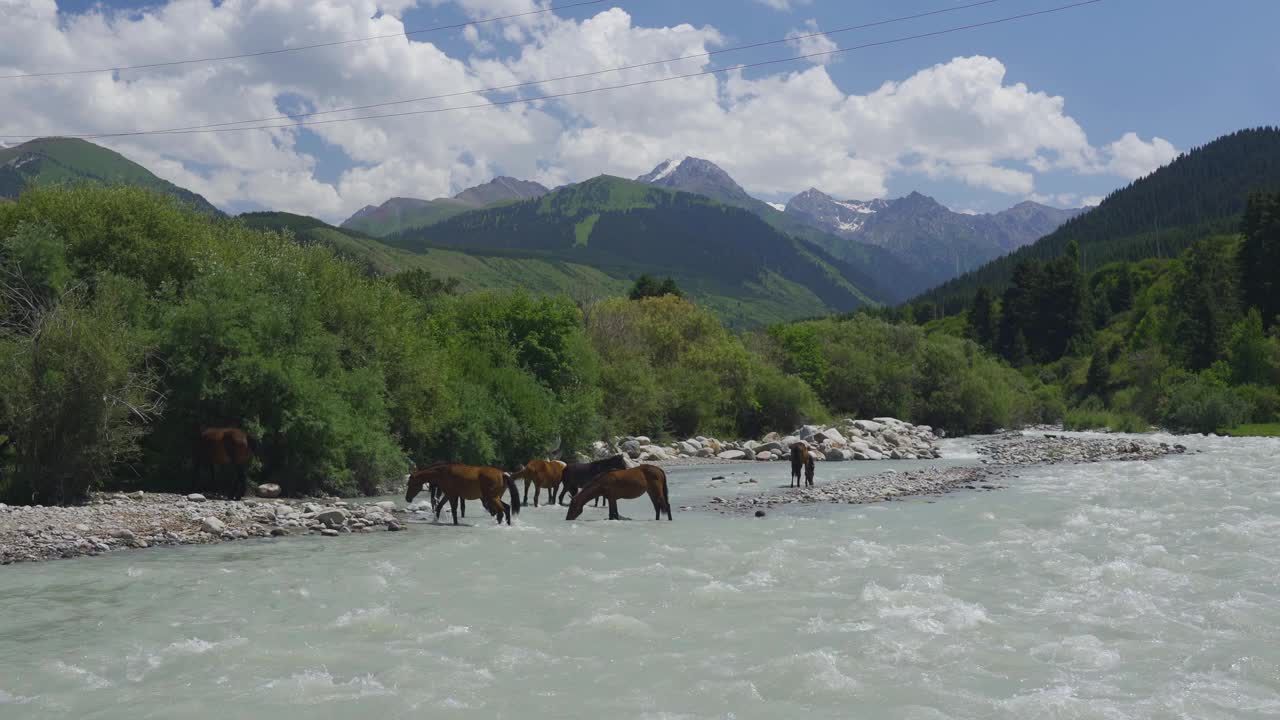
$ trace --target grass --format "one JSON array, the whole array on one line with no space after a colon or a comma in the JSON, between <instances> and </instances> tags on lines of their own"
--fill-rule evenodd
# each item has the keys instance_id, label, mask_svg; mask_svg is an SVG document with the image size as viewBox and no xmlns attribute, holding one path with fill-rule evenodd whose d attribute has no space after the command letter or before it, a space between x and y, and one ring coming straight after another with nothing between
<instances>
[{"instance_id":1,"label":"grass","mask_svg":"<svg viewBox=\"0 0 1280 720\"><path fill-rule=\"evenodd\" d=\"M1219 431L1219 435L1227 435L1235 437L1280 437L1280 423L1260 423L1256 424L1247 424Z\"/></svg>"}]
</instances>

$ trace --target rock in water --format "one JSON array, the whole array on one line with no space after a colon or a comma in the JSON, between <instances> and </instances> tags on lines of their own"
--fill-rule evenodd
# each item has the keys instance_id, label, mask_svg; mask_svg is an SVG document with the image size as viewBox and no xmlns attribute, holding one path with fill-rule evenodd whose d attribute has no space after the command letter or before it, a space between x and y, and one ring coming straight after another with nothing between
<instances>
[{"instance_id":1,"label":"rock in water","mask_svg":"<svg viewBox=\"0 0 1280 720\"><path fill-rule=\"evenodd\" d=\"M766 512L763 510L757 510L755 513L755 517L760 518L766 517Z\"/></svg>"},{"instance_id":2,"label":"rock in water","mask_svg":"<svg viewBox=\"0 0 1280 720\"><path fill-rule=\"evenodd\" d=\"M220 536L222 532L226 530L226 526L224 522L216 517L210 516L201 519L201 528L204 532Z\"/></svg>"},{"instance_id":3,"label":"rock in water","mask_svg":"<svg viewBox=\"0 0 1280 720\"><path fill-rule=\"evenodd\" d=\"M386 529L389 531L402 531L406 528L402 524L394 520L391 520L386 523Z\"/></svg>"},{"instance_id":4,"label":"rock in water","mask_svg":"<svg viewBox=\"0 0 1280 720\"><path fill-rule=\"evenodd\" d=\"M255 494L259 497L271 499L272 498L280 498L282 490L279 485L274 483L265 483L257 486Z\"/></svg>"},{"instance_id":5,"label":"rock in water","mask_svg":"<svg viewBox=\"0 0 1280 720\"><path fill-rule=\"evenodd\" d=\"M746 458L747 456L745 452L740 450L728 450L718 454L718 458L726 460L741 460Z\"/></svg>"},{"instance_id":6,"label":"rock in water","mask_svg":"<svg viewBox=\"0 0 1280 720\"><path fill-rule=\"evenodd\" d=\"M392 501L382 501L375 503L375 506L387 512L395 511L396 507L396 503Z\"/></svg>"},{"instance_id":7,"label":"rock in water","mask_svg":"<svg viewBox=\"0 0 1280 720\"><path fill-rule=\"evenodd\" d=\"M347 520L347 514L342 510L336 508L317 513L315 520L331 528L339 527L345 524Z\"/></svg>"},{"instance_id":8,"label":"rock in water","mask_svg":"<svg viewBox=\"0 0 1280 720\"><path fill-rule=\"evenodd\" d=\"M338 536L339 532L335 529L330 528L326 528L321 531L321 535L329 537Z\"/></svg>"},{"instance_id":9,"label":"rock in water","mask_svg":"<svg viewBox=\"0 0 1280 720\"><path fill-rule=\"evenodd\" d=\"M191 502L205 502L206 498L202 494L196 493L192 493L188 495L187 494L186 499Z\"/></svg>"}]
</instances>

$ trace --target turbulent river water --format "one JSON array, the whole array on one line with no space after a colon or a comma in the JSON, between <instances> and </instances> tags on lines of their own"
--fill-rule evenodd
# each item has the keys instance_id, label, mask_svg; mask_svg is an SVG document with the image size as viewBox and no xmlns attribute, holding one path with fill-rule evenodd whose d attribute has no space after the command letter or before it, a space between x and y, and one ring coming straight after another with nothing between
<instances>
[{"instance_id":1,"label":"turbulent river water","mask_svg":"<svg viewBox=\"0 0 1280 720\"><path fill-rule=\"evenodd\" d=\"M694 718L1275 718L1280 707L1280 442L1181 438L1200 453L1142 462L1028 468L1007 479L1008 489L867 505L788 508L761 519L678 509L727 492L783 485L784 465L700 466L670 472L676 521L653 522L647 498L621 504L633 522L602 522L603 511L587 509L583 521L565 523L563 509L527 509L510 529L473 517L469 528L415 523L408 532L337 538L300 538L142 551L0 568L0 718ZM880 462L819 465L818 481L881 470ZM945 451L965 463L965 444L955 441ZM718 487L706 487L712 475L728 476Z\"/></svg>"}]
</instances>

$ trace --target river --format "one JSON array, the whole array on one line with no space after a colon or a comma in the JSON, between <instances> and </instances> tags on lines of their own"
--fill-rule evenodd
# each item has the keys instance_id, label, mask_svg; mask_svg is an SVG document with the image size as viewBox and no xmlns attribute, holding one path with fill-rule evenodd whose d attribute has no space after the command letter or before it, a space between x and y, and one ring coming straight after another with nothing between
<instances>
[{"instance_id":1,"label":"river","mask_svg":"<svg viewBox=\"0 0 1280 720\"><path fill-rule=\"evenodd\" d=\"M908 718L1275 718L1280 705L1280 441L1179 438L1197 453L1144 462L1034 467L1017 472L1005 489L868 505L786 508L759 519L677 509L725 493L785 484L784 464L687 467L670 472L675 522L654 522L647 498L621 504L633 522L602 522L603 511L587 509L582 522L565 523L563 508L526 509L509 529L472 516L467 527L414 523L409 531L326 539L307 537L149 550L0 568L0 718L370 718ZM819 465L818 481L884 469L878 462ZM963 441L948 442L953 462L968 462Z\"/></svg>"}]
</instances>

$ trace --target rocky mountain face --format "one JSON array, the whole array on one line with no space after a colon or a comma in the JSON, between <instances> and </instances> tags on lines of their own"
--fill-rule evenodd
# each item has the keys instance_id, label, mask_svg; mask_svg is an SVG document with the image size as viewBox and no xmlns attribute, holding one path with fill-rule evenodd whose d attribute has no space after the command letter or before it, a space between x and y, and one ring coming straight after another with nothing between
<instances>
[{"instance_id":1,"label":"rocky mountain face","mask_svg":"<svg viewBox=\"0 0 1280 720\"><path fill-rule=\"evenodd\" d=\"M365 206L342 223L341 227L377 237L383 237L410 229L428 226L469 210L477 209L498 203L537 198L550 191L540 183L503 176L499 176L488 182L462 191L453 197L430 200L401 197L392 198L379 206Z\"/></svg>"},{"instance_id":2,"label":"rocky mountain face","mask_svg":"<svg viewBox=\"0 0 1280 720\"><path fill-rule=\"evenodd\" d=\"M842 238L883 248L914 268L928 285L936 285L1028 244L1050 233L1086 209L1058 209L1028 201L1001 212L990 214L969 214L953 212L932 198L916 192L901 198L864 201L836 199L816 189L811 189L791 199L786 207L787 214Z\"/></svg>"}]
</instances>

